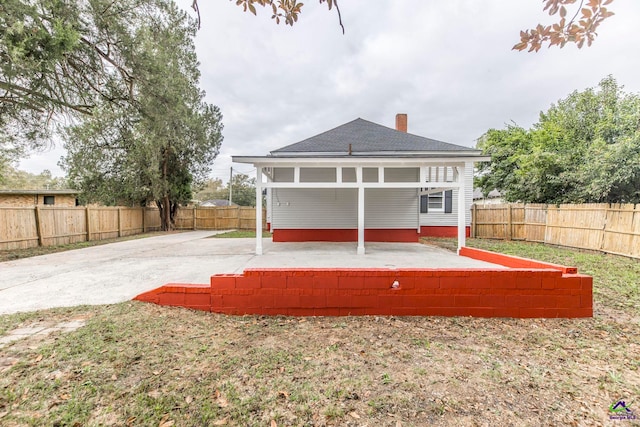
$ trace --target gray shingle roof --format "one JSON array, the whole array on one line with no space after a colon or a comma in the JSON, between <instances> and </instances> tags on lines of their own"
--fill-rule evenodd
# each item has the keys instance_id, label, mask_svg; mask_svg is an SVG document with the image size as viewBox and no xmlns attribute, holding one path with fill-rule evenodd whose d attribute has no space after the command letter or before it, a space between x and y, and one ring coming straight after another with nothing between
<instances>
[{"instance_id":1,"label":"gray shingle roof","mask_svg":"<svg viewBox=\"0 0 640 427\"><path fill-rule=\"evenodd\" d=\"M411 134L399 131L359 118L320 134L273 151L271 155L288 155L296 153L348 153L350 144L353 153L376 153L388 152L392 153L405 152L440 152L477 151L473 149Z\"/></svg>"}]
</instances>

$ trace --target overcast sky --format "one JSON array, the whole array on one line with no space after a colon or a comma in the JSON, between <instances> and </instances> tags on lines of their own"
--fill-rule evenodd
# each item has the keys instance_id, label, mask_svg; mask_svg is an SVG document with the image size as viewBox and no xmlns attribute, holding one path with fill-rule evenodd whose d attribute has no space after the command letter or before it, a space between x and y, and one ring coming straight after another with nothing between
<instances>
[{"instance_id":1,"label":"overcast sky","mask_svg":"<svg viewBox=\"0 0 640 427\"><path fill-rule=\"evenodd\" d=\"M510 121L527 128L537 121L538 114L573 91L595 86L610 73L630 92L640 93L640 30L640 0L615 0L609 8L617 14L601 24L598 37L592 47L579 50L575 47L543 49L537 53L515 52L510 48L519 41L519 31L553 20L542 11L542 0L343 0L339 2L346 33L342 34L336 13L314 0L306 0L299 22L293 27L275 24L267 10L259 10L256 18L228 0L199 0L203 25L197 36L196 45L202 75L201 82L209 103L217 104L223 113L224 139L220 154L212 167L212 176L228 179L232 155L266 155L270 151L328 130L359 117L394 128L396 113L407 113L409 133L472 147L480 136L490 128L502 128ZM21 168L34 172L50 169L56 176L64 173L56 166L63 150L56 149L21 162ZM234 170L252 173L251 165L233 164ZM177 3L190 11L191 0L181 0Z\"/></svg>"}]
</instances>

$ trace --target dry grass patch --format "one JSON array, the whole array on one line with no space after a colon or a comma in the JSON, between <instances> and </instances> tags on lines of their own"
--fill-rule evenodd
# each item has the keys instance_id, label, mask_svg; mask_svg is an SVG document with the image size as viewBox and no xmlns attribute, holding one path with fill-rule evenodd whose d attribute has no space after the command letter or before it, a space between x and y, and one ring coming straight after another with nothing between
<instances>
[{"instance_id":1,"label":"dry grass patch","mask_svg":"<svg viewBox=\"0 0 640 427\"><path fill-rule=\"evenodd\" d=\"M490 319L422 317L346 317L340 318L236 317L130 302L116 305L42 311L34 313L0 316L0 332L46 320L54 322L80 317L87 318L85 326L71 333L54 333L41 342L18 341L0 349L0 357L12 358L13 364L0 368L0 424L4 426L41 425L88 425L183 426L206 425L260 426L342 426L609 425L609 405L621 399L640 413L640 328L636 309L621 303L636 296L619 296L622 287L612 286L610 292L596 292L596 316L592 319ZM633 268L620 275L639 281L640 275ZM597 278L596 288L607 288L609 279Z\"/></svg>"}]
</instances>

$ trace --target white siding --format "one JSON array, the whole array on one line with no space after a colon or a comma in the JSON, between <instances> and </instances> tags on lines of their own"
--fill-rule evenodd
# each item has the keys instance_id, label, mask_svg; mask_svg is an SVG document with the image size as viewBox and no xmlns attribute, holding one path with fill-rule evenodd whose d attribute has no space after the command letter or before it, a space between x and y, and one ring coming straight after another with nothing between
<instances>
[{"instance_id":1,"label":"white siding","mask_svg":"<svg viewBox=\"0 0 640 427\"><path fill-rule=\"evenodd\" d=\"M452 209L452 213L432 212L420 214L420 226L457 226L457 214L458 210L457 201L458 190L453 189ZM468 162L465 166L465 201L468 208L465 214L465 222L467 226L471 226L471 214L470 209L473 198L473 164Z\"/></svg>"},{"instance_id":2,"label":"white siding","mask_svg":"<svg viewBox=\"0 0 640 427\"><path fill-rule=\"evenodd\" d=\"M418 197L416 189L365 189L365 228L386 229L400 229L417 228Z\"/></svg>"},{"instance_id":3,"label":"white siding","mask_svg":"<svg viewBox=\"0 0 640 427\"><path fill-rule=\"evenodd\" d=\"M273 229L357 229L357 189L272 189L272 198L271 223ZM418 197L415 189L365 189L365 228L375 228L396 229L417 228Z\"/></svg>"},{"instance_id":4,"label":"white siding","mask_svg":"<svg viewBox=\"0 0 640 427\"><path fill-rule=\"evenodd\" d=\"M300 182L336 182L336 168L300 168Z\"/></svg>"},{"instance_id":5,"label":"white siding","mask_svg":"<svg viewBox=\"0 0 640 427\"><path fill-rule=\"evenodd\" d=\"M357 229L357 189L273 189L272 202L272 229Z\"/></svg>"}]
</instances>

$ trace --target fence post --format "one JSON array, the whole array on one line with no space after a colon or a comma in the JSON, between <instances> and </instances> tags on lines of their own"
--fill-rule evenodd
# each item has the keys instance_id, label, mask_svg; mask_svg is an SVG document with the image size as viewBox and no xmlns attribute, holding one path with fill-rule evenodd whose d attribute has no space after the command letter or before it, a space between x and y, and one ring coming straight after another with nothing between
<instances>
[{"instance_id":1,"label":"fence post","mask_svg":"<svg viewBox=\"0 0 640 427\"><path fill-rule=\"evenodd\" d=\"M86 222L86 230L87 238L86 236L87 241L90 241L91 239L91 226L90 213L90 209L88 206L85 208Z\"/></svg>"},{"instance_id":2,"label":"fence post","mask_svg":"<svg viewBox=\"0 0 640 427\"><path fill-rule=\"evenodd\" d=\"M145 229L146 227L145 221L146 213L146 209L145 207L141 207L142 217L142 231L143 235L146 231Z\"/></svg>"},{"instance_id":3,"label":"fence post","mask_svg":"<svg viewBox=\"0 0 640 427\"><path fill-rule=\"evenodd\" d=\"M507 212L507 232L506 239L508 240L512 240L512 205L508 203Z\"/></svg>"},{"instance_id":4,"label":"fence post","mask_svg":"<svg viewBox=\"0 0 640 427\"><path fill-rule=\"evenodd\" d=\"M122 209L120 208L117 209L118 215L117 214L118 222L118 237L122 237L122 217L121 213Z\"/></svg>"},{"instance_id":5,"label":"fence post","mask_svg":"<svg viewBox=\"0 0 640 427\"><path fill-rule=\"evenodd\" d=\"M241 226L240 211L240 206L236 207L236 211L237 225L236 229L238 229L239 230Z\"/></svg>"},{"instance_id":6,"label":"fence post","mask_svg":"<svg viewBox=\"0 0 640 427\"><path fill-rule=\"evenodd\" d=\"M36 205L34 212L36 225L36 229L38 240L38 246L43 246L43 239L41 225L40 211L40 207Z\"/></svg>"},{"instance_id":7,"label":"fence post","mask_svg":"<svg viewBox=\"0 0 640 427\"><path fill-rule=\"evenodd\" d=\"M474 238L476 237L476 231L477 213L477 209L475 204L472 204L471 208L472 210L471 232L471 237Z\"/></svg>"},{"instance_id":8,"label":"fence post","mask_svg":"<svg viewBox=\"0 0 640 427\"><path fill-rule=\"evenodd\" d=\"M195 206L193 206L193 229L194 231L197 230L197 207Z\"/></svg>"}]
</instances>

